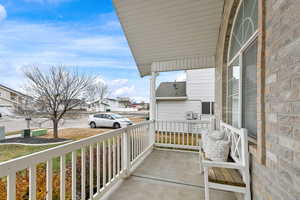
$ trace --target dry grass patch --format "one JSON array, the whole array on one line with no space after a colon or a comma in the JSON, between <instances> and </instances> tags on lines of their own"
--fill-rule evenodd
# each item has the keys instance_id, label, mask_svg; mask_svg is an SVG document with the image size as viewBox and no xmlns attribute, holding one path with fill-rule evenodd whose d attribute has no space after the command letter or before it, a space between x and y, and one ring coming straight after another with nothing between
<instances>
[{"instance_id":1,"label":"dry grass patch","mask_svg":"<svg viewBox=\"0 0 300 200\"><path fill-rule=\"evenodd\" d=\"M140 123L144 121L146 121L146 119L141 117L132 117L130 118L129 118L132 122L136 124Z\"/></svg>"},{"instance_id":2,"label":"dry grass patch","mask_svg":"<svg viewBox=\"0 0 300 200\"><path fill-rule=\"evenodd\" d=\"M94 129L88 128L66 128L64 129L60 129L58 134L59 138L69 139L74 140L78 140L92 136L100 134L113 130L114 129L104 128L98 128ZM40 137L47 138L52 138L53 136L53 131L51 130L49 130L47 135L42 136Z\"/></svg>"}]
</instances>

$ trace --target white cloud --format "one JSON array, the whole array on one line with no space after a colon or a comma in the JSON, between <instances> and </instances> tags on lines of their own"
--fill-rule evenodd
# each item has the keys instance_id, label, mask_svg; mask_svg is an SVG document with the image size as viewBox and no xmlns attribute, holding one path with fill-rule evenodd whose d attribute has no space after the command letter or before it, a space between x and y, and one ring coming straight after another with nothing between
<instances>
[{"instance_id":1,"label":"white cloud","mask_svg":"<svg viewBox=\"0 0 300 200\"><path fill-rule=\"evenodd\" d=\"M109 82L110 87L111 86L122 86L127 84L129 80L127 79L115 79Z\"/></svg>"},{"instance_id":2,"label":"white cloud","mask_svg":"<svg viewBox=\"0 0 300 200\"><path fill-rule=\"evenodd\" d=\"M107 84L105 80L101 77L99 76L98 75L95 79L95 84L102 84L106 85Z\"/></svg>"},{"instance_id":3,"label":"white cloud","mask_svg":"<svg viewBox=\"0 0 300 200\"><path fill-rule=\"evenodd\" d=\"M117 89L113 92L113 96L131 96L135 91L135 87L133 86L124 86L126 87L122 87Z\"/></svg>"},{"instance_id":4,"label":"white cloud","mask_svg":"<svg viewBox=\"0 0 300 200\"><path fill-rule=\"evenodd\" d=\"M64 24L38 24L10 21L4 21L0 26L0 65L8 65L14 68L25 65L37 64L42 65L48 65L63 64L68 66L87 67L103 67L129 69L135 69L134 64L124 62L124 60L129 59L128 54L129 50L125 38L119 35L114 36L104 34L92 35L85 32L84 27L79 28Z\"/></svg>"},{"instance_id":5,"label":"white cloud","mask_svg":"<svg viewBox=\"0 0 300 200\"><path fill-rule=\"evenodd\" d=\"M4 6L0 4L0 21L3 21L5 18L6 20L7 14L6 10Z\"/></svg>"},{"instance_id":6,"label":"white cloud","mask_svg":"<svg viewBox=\"0 0 300 200\"><path fill-rule=\"evenodd\" d=\"M177 74L175 81L179 82L182 81L186 81L186 72L184 71L185 72L181 72Z\"/></svg>"}]
</instances>

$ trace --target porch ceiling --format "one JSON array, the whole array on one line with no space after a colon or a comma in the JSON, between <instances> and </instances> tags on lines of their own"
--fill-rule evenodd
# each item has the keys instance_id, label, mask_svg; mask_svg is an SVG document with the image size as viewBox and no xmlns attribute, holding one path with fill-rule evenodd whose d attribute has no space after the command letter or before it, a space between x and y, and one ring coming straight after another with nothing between
<instances>
[{"instance_id":1,"label":"porch ceiling","mask_svg":"<svg viewBox=\"0 0 300 200\"><path fill-rule=\"evenodd\" d=\"M148 75L153 71L168 71L188 69L209 68L214 67L214 59L223 5L224 0L153 0L149 1L133 0L113 0L118 15L132 52L141 75L142 76Z\"/></svg>"}]
</instances>

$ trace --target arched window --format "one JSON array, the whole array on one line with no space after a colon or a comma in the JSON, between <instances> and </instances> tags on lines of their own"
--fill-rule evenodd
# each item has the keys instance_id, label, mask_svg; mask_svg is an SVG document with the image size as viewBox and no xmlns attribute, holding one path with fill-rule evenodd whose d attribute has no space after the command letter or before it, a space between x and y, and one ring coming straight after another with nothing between
<instances>
[{"instance_id":1,"label":"arched window","mask_svg":"<svg viewBox=\"0 0 300 200\"><path fill-rule=\"evenodd\" d=\"M243 128L247 128L250 136L256 138L257 126L257 52L258 22L258 0L241 0L234 21L233 27L230 38L230 44L228 53L227 80L227 122L236 127Z\"/></svg>"}]
</instances>

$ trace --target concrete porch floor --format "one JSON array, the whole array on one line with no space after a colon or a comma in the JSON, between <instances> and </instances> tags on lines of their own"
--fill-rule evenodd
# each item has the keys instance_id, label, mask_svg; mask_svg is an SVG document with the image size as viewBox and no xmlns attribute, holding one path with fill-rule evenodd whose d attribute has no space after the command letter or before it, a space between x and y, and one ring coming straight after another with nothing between
<instances>
[{"instance_id":1,"label":"concrete porch floor","mask_svg":"<svg viewBox=\"0 0 300 200\"><path fill-rule=\"evenodd\" d=\"M122 184L108 199L111 200L204 200L204 191L203 176L199 171L199 165L198 154L187 152L180 152L155 149L134 172L130 177L125 180ZM236 199L233 193L214 190L210 190L211 200L234 200Z\"/></svg>"}]
</instances>

